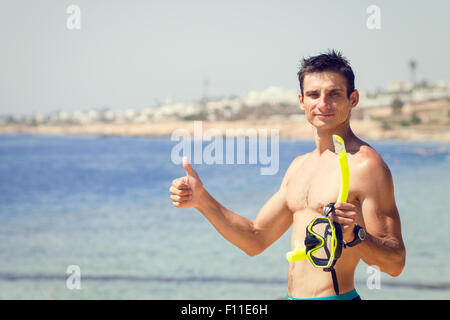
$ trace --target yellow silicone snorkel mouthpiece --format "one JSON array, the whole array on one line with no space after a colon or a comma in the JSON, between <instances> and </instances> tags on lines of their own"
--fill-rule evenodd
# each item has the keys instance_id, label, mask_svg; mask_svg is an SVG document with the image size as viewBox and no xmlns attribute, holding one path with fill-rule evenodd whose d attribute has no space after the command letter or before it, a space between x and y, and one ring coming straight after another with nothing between
<instances>
[{"instance_id":1,"label":"yellow silicone snorkel mouthpiece","mask_svg":"<svg viewBox=\"0 0 450 320\"><path fill-rule=\"evenodd\" d=\"M298 245L293 251L289 251L286 255L286 259L290 262L292 262L306 259L307 258L306 251L306 247L303 245Z\"/></svg>"}]
</instances>

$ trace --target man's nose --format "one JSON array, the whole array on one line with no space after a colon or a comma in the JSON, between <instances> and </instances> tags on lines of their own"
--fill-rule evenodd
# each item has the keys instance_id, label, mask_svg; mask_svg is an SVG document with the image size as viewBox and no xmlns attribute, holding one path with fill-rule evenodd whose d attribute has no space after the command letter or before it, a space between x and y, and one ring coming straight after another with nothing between
<instances>
[{"instance_id":1,"label":"man's nose","mask_svg":"<svg viewBox=\"0 0 450 320\"><path fill-rule=\"evenodd\" d=\"M322 95L320 99L317 107L322 111L322 110L325 111L329 110L331 106L331 104L327 96L326 95Z\"/></svg>"}]
</instances>

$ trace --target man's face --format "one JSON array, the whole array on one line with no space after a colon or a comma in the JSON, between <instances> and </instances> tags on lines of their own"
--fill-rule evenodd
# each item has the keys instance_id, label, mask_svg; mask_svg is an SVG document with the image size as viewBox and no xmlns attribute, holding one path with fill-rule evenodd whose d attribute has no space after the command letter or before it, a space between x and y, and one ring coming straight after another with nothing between
<instances>
[{"instance_id":1,"label":"man's face","mask_svg":"<svg viewBox=\"0 0 450 320\"><path fill-rule=\"evenodd\" d=\"M356 90L351 94L349 99L347 95L347 82L345 77L335 72L318 72L316 73L307 73L304 78L303 83L303 96L299 93L300 108L305 111L306 117L311 124L318 129L331 130L337 127L346 121L349 117L351 109L357 105L359 96Z\"/></svg>"}]
</instances>

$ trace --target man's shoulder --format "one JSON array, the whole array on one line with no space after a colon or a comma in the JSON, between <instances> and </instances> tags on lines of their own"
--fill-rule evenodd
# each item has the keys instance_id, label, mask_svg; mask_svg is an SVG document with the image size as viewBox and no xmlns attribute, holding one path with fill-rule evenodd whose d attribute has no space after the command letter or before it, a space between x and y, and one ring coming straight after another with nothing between
<instances>
[{"instance_id":1,"label":"man's shoulder","mask_svg":"<svg viewBox=\"0 0 450 320\"><path fill-rule=\"evenodd\" d=\"M293 168L297 168L309 157L310 157L313 152L310 152L300 155L293 159L288 169L288 170Z\"/></svg>"},{"instance_id":2,"label":"man's shoulder","mask_svg":"<svg viewBox=\"0 0 450 320\"><path fill-rule=\"evenodd\" d=\"M367 144L362 144L357 151L352 154L352 160L356 173L364 178L377 179L391 178L390 170L388 166L381 156L374 148Z\"/></svg>"},{"instance_id":3,"label":"man's shoulder","mask_svg":"<svg viewBox=\"0 0 450 320\"><path fill-rule=\"evenodd\" d=\"M311 152L310 152L303 154L299 155L295 158L293 160L291 163L293 165L298 164L302 162L313 153Z\"/></svg>"},{"instance_id":4,"label":"man's shoulder","mask_svg":"<svg viewBox=\"0 0 450 320\"><path fill-rule=\"evenodd\" d=\"M290 177L300 168L302 164L305 160L311 153L312 152L304 154L303 154L296 157L292 160L288 168L285 173L285 175L283 179L282 185L286 185L288 182Z\"/></svg>"},{"instance_id":5,"label":"man's shoulder","mask_svg":"<svg viewBox=\"0 0 450 320\"><path fill-rule=\"evenodd\" d=\"M359 200L371 198L381 205L389 206L395 204L394 195L394 186L392 174L388 166L379 153L375 149L368 145L363 145L352 157L353 167L354 168L349 170L354 174L352 178L354 185L355 195ZM349 161L349 168L352 164Z\"/></svg>"}]
</instances>

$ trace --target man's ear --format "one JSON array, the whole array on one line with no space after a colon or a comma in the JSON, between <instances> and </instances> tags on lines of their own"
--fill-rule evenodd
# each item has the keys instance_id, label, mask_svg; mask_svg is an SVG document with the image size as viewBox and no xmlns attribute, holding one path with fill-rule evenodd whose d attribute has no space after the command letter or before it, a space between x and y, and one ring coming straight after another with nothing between
<instances>
[{"instance_id":1,"label":"man's ear","mask_svg":"<svg viewBox=\"0 0 450 320\"><path fill-rule=\"evenodd\" d=\"M298 94L299 105L301 110L305 111L303 101L303 97L301 93Z\"/></svg>"},{"instance_id":2,"label":"man's ear","mask_svg":"<svg viewBox=\"0 0 450 320\"><path fill-rule=\"evenodd\" d=\"M358 90L355 89L351 94L349 100L350 100L351 108L357 107L355 106L358 104L359 100L359 94Z\"/></svg>"}]
</instances>

